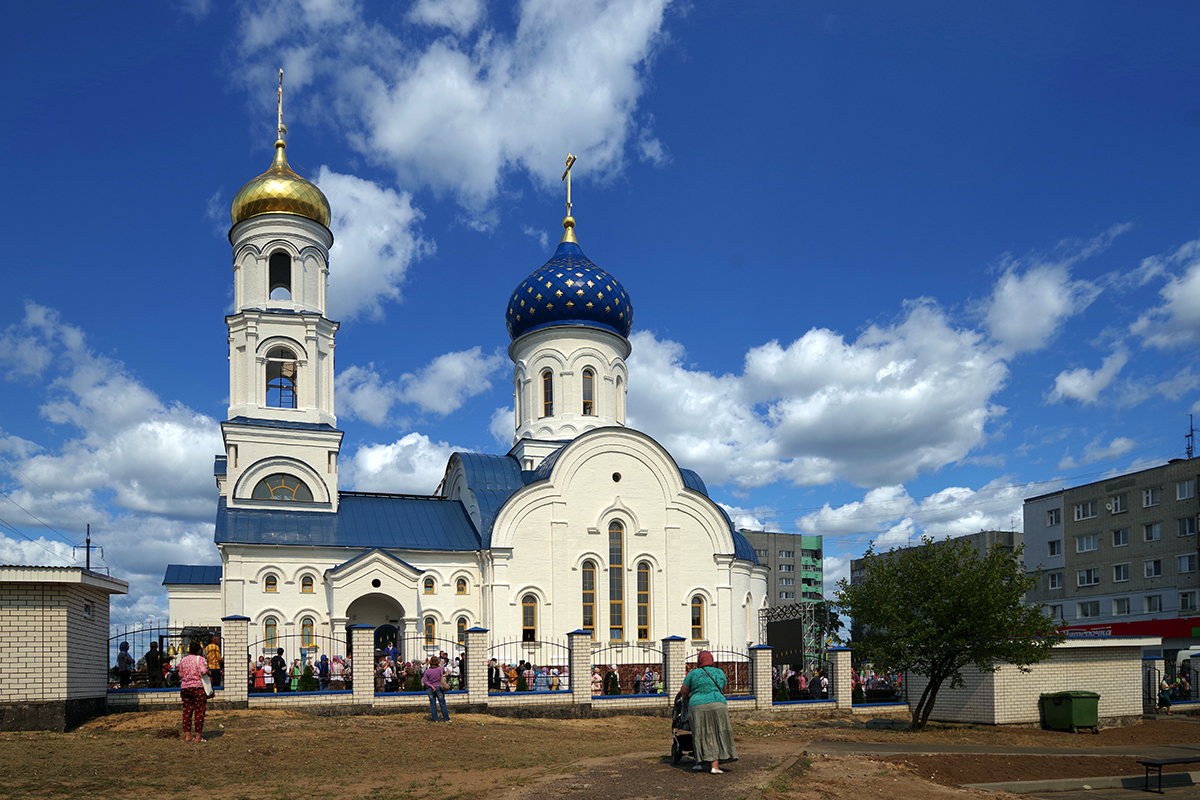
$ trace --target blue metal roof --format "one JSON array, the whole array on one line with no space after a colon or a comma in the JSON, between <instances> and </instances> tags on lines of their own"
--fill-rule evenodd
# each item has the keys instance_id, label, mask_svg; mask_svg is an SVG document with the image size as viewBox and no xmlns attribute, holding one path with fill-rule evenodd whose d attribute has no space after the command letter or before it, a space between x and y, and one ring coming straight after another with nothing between
<instances>
[{"instance_id":1,"label":"blue metal roof","mask_svg":"<svg viewBox=\"0 0 1200 800\"><path fill-rule=\"evenodd\" d=\"M358 555L332 568L325 571L327 575L339 572L347 568L355 563L368 557L375 553L379 553L386 558L402 565L418 573L423 573L424 571L417 568L405 561L378 548L374 548Z\"/></svg>"},{"instance_id":2,"label":"blue metal roof","mask_svg":"<svg viewBox=\"0 0 1200 800\"><path fill-rule=\"evenodd\" d=\"M476 491L480 489L514 491L524 485L519 465L515 457L465 452L456 452L451 457L451 461L458 459L462 463L469 487Z\"/></svg>"},{"instance_id":3,"label":"blue metal roof","mask_svg":"<svg viewBox=\"0 0 1200 800\"><path fill-rule=\"evenodd\" d=\"M227 456L221 455L215 456L214 467L214 476L223 475L227 475Z\"/></svg>"},{"instance_id":4,"label":"blue metal roof","mask_svg":"<svg viewBox=\"0 0 1200 800\"><path fill-rule=\"evenodd\" d=\"M189 565L169 564L166 569L163 585L219 585L222 577L222 568L219 564L215 566L201 565Z\"/></svg>"},{"instance_id":5,"label":"blue metal roof","mask_svg":"<svg viewBox=\"0 0 1200 800\"><path fill-rule=\"evenodd\" d=\"M473 551L481 548L480 539L461 503L437 497L363 494L345 492L340 494L338 511L334 513L317 511L228 509L224 499L219 500L214 540L219 543L302 545L427 550Z\"/></svg>"},{"instance_id":6,"label":"blue metal roof","mask_svg":"<svg viewBox=\"0 0 1200 800\"><path fill-rule=\"evenodd\" d=\"M327 423L316 423L268 419L252 418L244 416L238 416L227 421L228 424L246 425L282 429L340 431Z\"/></svg>"},{"instance_id":7,"label":"blue metal roof","mask_svg":"<svg viewBox=\"0 0 1200 800\"><path fill-rule=\"evenodd\" d=\"M549 261L531 274L514 290L506 309L506 322L510 336L514 340L528 331L555 325L583 325L604 329L626 338L630 333L633 315L631 301L620 282L588 260L577 243L562 241Z\"/></svg>"},{"instance_id":8,"label":"blue metal roof","mask_svg":"<svg viewBox=\"0 0 1200 800\"><path fill-rule=\"evenodd\" d=\"M707 497L708 493L706 486L701 478L695 471L688 469L680 468L680 472L684 483L686 487L699 492Z\"/></svg>"}]
</instances>

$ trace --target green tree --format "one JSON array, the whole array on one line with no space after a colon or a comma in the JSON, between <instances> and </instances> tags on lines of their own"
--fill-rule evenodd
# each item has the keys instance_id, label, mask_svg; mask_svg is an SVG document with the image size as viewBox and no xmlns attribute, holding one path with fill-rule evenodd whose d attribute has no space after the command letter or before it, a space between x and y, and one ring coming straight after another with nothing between
<instances>
[{"instance_id":1,"label":"green tree","mask_svg":"<svg viewBox=\"0 0 1200 800\"><path fill-rule=\"evenodd\" d=\"M829 645L836 645L841 643L840 631L844 627L837 608L834 604L822 600L815 603L814 608L814 617L819 633L819 638L822 647Z\"/></svg>"},{"instance_id":2,"label":"green tree","mask_svg":"<svg viewBox=\"0 0 1200 800\"><path fill-rule=\"evenodd\" d=\"M926 677L929 681L912 711L911 731L925 727L940 688L948 680L952 689L964 685L962 670L969 665L982 672L995 671L1000 663L1011 663L1022 670L1050 656L1052 647L1064 639L1041 605L1027 606L1021 602L1026 592L1036 586L1040 573L1027 576L1019 560L1023 547L1011 553L996 545L983 558L969 540L957 539L935 542L927 536L920 547L875 554L873 545L868 550L864 580L853 586L844 579L838 582L837 604L854 622L861 635L852 643L856 659Z\"/></svg>"}]
</instances>

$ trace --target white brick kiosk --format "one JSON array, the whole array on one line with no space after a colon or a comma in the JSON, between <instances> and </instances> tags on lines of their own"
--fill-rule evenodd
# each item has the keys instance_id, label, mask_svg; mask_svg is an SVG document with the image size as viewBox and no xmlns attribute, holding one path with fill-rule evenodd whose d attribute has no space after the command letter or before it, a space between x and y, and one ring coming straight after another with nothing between
<instances>
[{"instance_id":1,"label":"white brick kiosk","mask_svg":"<svg viewBox=\"0 0 1200 800\"><path fill-rule=\"evenodd\" d=\"M39 730L64 731L95 715L104 713L109 661L109 595L128 593L128 582L77 567L0 566L0 634L11 657L0 661L0 730Z\"/></svg>"}]
</instances>

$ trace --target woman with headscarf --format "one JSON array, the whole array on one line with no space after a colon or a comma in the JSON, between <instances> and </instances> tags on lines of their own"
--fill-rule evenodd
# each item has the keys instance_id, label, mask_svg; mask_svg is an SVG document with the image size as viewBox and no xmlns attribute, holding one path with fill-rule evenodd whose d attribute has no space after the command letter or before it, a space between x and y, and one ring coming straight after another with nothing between
<instances>
[{"instance_id":1,"label":"woman with headscarf","mask_svg":"<svg viewBox=\"0 0 1200 800\"><path fill-rule=\"evenodd\" d=\"M122 642L119 647L119 653L117 659L117 669L120 688L124 689L129 687L130 681L130 677L135 665L134 659L129 653L129 642Z\"/></svg>"},{"instance_id":2,"label":"woman with headscarf","mask_svg":"<svg viewBox=\"0 0 1200 800\"><path fill-rule=\"evenodd\" d=\"M179 670L181 690L183 741L200 743L206 741L201 737L206 711L208 696L203 684L203 675L210 674L206 658L201 654L202 648L199 641L194 640L189 643L188 654L180 661ZM194 736L192 732L194 722Z\"/></svg>"},{"instance_id":3,"label":"woman with headscarf","mask_svg":"<svg viewBox=\"0 0 1200 800\"><path fill-rule=\"evenodd\" d=\"M724 774L719 763L738 760L734 742L727 703L723 693L727 680L723 670L716 668L714 658L710 651L702 650L697 655L697 667L687 674L681 691L684 699L688 702L694 749L697 761L694 771L702 771L708 765L712 774Z\"/></svg>"},{"instance_id":4,"label":"woman with headscarf","mask_svg":"<svg viewBox=\"0 0 1200 800\"><path fill-rule=\"evenodd\" d=\"M265 678L267 674L267 665L263 656L259 656L253 670L253 691L260 693L266 690Z\"/></svg>"},{"instance_id":5,"label":"woman with headscarf","mask_svg":"<svg viewBox=\"0 0 1200 800\"><path fill-rule=\"evenodd\" d=\"M598 696L602 694L603 682L603 677L598 666L594 666L591 675L591 688L593 696Z\"/></svg>"}]
</instances>

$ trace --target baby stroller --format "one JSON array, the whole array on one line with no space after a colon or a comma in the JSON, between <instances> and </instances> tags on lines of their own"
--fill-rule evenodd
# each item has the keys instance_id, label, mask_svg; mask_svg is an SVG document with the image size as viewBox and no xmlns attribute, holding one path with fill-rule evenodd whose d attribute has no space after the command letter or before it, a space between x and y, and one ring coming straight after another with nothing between
<instances>
[{"instance_id":1,"label":"baby stroller","mask_svg":"<svg viewBox=\"0 0 1200 800\"><path fill-rule=\"evenodd\" d=\"M679 691L674 699L672 718L672 738L671 761L672 765L677 765L685 754L695 758L693 739L691 729L688 703Z\"/></svg>"}]
</instances>

